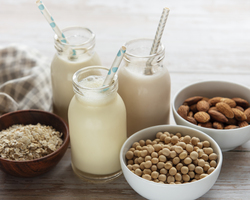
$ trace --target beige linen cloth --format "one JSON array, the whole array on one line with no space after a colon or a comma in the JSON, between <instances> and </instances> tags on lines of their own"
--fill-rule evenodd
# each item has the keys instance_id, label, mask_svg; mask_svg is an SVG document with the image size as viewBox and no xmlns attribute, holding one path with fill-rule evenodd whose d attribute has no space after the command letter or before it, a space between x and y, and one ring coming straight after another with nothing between
<instances>
[{"instance_id":1,"label":"beige linen cloth","mask_svg":"<svg viewBox=\"0 0 250 200\"><path fill-rule=\"evenodd\" d=\"M15 45L11 45L7 47L0 47L0 115L9 112L18 110L31 109L38 109L48 111L52 111L52 94L49 62L47 58L43 56L37 51L29 48L25 46Z\"/></svg>"}]
</instances>

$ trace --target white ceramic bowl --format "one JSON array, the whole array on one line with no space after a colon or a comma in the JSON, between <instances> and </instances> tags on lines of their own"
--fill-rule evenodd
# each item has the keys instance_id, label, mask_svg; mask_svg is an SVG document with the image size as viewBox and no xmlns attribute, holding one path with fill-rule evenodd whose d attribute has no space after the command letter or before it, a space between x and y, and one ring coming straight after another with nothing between
<instances>
[{"instance_id":1,"label":"white ceramic bowl","mask_svg":"<svg viewBox=\"0 0 250 200\"><path fill-rule=\"evenodd\" d=\"M166 199L175 200L192 200L197 198L203 195L213 186L217 179L219 175L221 169L222 163L222 153L218 145L211 137L200 131L196 129L190 128L185 126L169 125L160 125L147 128L137 132L128 138L123 145L120 152L120 160L123 173L125 178L131 187L139 194L144 197L148 199L155 200L162 200ZM178 184L174 185L170 184L161 184L146 180L136 175L127 168L125 155L134 142L138 141L142 139L154 139L157 132L161 131L167 131L171 133L175 133L179 132L183 135L188 135L197 137L201 139L201 141L205 140L209 141L214 151L218 155L217 166L215 170L208 176L200 180L194 182L183 184Z\"/></svg>"},{"instance_id":2,"label":"white ceramic bowl","mask_svg":"<svg viewBox=\"0 0 250 200\"><path fill-rule=\"evenodd\" d=\"M173 114L176 124L181 125L192 127L204 132L213 138L219 145L222 151L228 151L233 149L241 145L246 142L250 139L250 125L242 128L222 130L217 129L213 129L201 127L191 123L182 118L177 112L178 108L183 104L184 100L190 97L195 96L202 96L210 98L218 96L231 98L235 97L239 97L245 99L250 103L250 89L245 86L240 85L235 83L223 81L205 81L201 82L194 83L183 88L178 92L176 94L173 100L173 104L172 108Z\"/></svg>"}]
</instances>

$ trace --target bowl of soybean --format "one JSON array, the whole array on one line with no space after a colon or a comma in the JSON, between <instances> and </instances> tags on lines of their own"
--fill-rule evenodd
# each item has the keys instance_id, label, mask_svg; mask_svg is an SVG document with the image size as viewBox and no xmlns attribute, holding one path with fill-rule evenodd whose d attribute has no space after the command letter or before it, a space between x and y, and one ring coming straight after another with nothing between
<instances>
[{"instance_id":1,"label":"bowl of soybean","mask_svg":"<svg viewBox=\"0 0 250 200\"><path fill-rule=\"evenodd\" d=\"M215 141L211 137L196 129L184 126L176 125L159 125L140 130L128 138L123 145L120 152L120 160L123 173L126 180L131 187L141 196L148 199L160 200L164 199L179 200L191 200L196 199L202 196L211 189L217 180L220 173L223 158L221 149ZM192 173L190 172L184 172L188 165L193 163L197 165ZM213 162L217 166L206 168L203 166ZM195 145L192 145L192 140L197 140ZM164 152L169 145L169 153ZM128 151L133 151L133 156L129 155ZM203 165L202 172L197 171L202 168L198 165ZM185 138L190 138L190 141L185 141ZM211 157L216 155L216 161ZM183 152L188 155L183 156ZM170 143L166 142L169 138ZM163 136L159 137L159 133ZM161 139L164 135L165 139ZM148 152L146 153L145 148ZM189 148L194 148L190 150ZM141 173L136 172L141 171Z\"/></svg>"}]
</instances>

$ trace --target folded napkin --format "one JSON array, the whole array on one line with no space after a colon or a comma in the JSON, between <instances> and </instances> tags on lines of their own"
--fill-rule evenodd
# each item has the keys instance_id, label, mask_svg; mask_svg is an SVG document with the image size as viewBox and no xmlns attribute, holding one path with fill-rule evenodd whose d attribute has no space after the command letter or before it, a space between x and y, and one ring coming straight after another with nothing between
<instances>
[{"instance_id":1,"label":"folded napkin","mask_svg":"<svg viewBox=\"0 0 250 200\"><path fill-rule=\"evenodd\" d=\"M39 109L47 111L52 111L52 94L50 74L49 60L43 56L37 51L24 46L16 45L11 45L7 47L0 48L0 114L18 110L31 109Z\"/></svg>"}]
</instances>

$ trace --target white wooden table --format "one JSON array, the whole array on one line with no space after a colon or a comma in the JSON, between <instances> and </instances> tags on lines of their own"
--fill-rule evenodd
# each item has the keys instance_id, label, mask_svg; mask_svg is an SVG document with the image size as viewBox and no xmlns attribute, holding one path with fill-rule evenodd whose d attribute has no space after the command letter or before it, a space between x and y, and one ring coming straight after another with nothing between
<instances>
[{"instance_id":1,"label":"white wooden table","mask_svg":"<svg viewBox=\"0 0 250 200\"><path fill-rule=\"evenodd\" d=\"M144 37L153 38L163 7L169 7L171 11L166 26L162 41L166 48L166 55L165 62L170 73L172 85L172 97L181 87L194 82L204 80L226 80L250 86L250 0L224 0L216 1L182 0L169 2L161 0L148 1L142 0L122 0L118 1L112 0L43 0L60 28L77 25L87 27L96 33L96 50L101 58L103 65L110 66L118 49L128 40ZM70 164L70 147L61 162L51 171L39 177L26 179L13 177L0 172L0 199L16 199L20 200L39 199L61 200L72 199L143 199L128 185L123 176L110 183L97 185L84 182L80 180L73 174ZM36 49L51 60L55 52L53 38L53 32L35 5L35 0L0 0L0 46L6 46L15 43L21 44ZM217 182L201 199L250 199L250 142L247 143L232 151L223 153L224 159L221 173ZM171 114L171 125L175 123Z\"/></svg>"}]
</instances>

